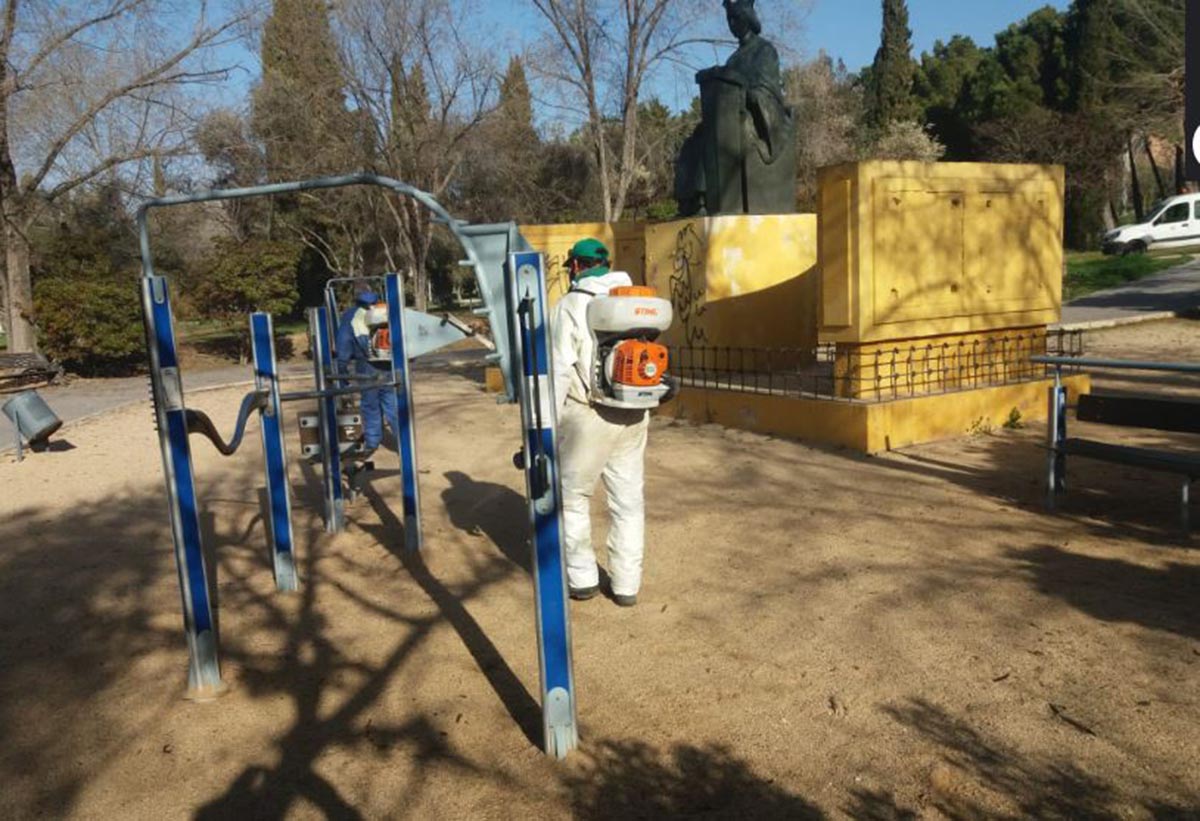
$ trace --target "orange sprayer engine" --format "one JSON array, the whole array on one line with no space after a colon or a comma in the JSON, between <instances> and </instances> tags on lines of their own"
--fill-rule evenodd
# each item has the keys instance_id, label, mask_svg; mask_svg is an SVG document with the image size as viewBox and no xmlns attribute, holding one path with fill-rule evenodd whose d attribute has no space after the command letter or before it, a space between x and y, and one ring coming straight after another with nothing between
<instances>
[{"instance_id":1,"label":"orange sprayer engine","mask_svg":"<svg viewBox=\"0 0 1200 821\"><path fill-rule=\"evenodd\" d=\"M391 356L391 348L390 331L388 326L387 307L386 302L377 302L367 310L366 323L370 331L370 346L369 357L372 361L381 362L390 362Z\"/></svg>"},{"instance_id":2,"label":"orange sprayer engine","mask_svg":"<svg viewBox=\"0 0 1200 821\"><path fill-rule=\"evenodd\" d=\"M594 298L588 306L587 315L588 325L594 341L592 400L596 404L627 408L653 408L667 400L673 394L672 381L667 375L668 349L654 340L669 327L672 320L671 302L656 296L652 288L631 286L612 289L608 294Z\"/></svg>"}]
</instances>

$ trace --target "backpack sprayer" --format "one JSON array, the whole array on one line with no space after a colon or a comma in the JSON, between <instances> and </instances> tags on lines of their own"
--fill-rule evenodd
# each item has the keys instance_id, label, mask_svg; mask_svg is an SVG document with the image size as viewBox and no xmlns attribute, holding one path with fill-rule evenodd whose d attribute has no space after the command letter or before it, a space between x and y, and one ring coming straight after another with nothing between
<instances>
[{"instance_id":1,"label":"backpack sprayer","mask_svg":"<svg viewBox=\"0 0 1200 821\"><path fill-rule=\"evenodd\" d=\"M675 380L667 374L669 355L666 347L654 341L671 326L673 315L671 302L656 296L653 288L638 286L615 287L606 295L594 297L587 306L587 323L593 339L593 351L591 401L595 404L618 408L647 409L656 407L672 398L677 389Z\"/></svg>"},{"instance_id":2,"label":"backpack sprayer","mask_svg":"<svg viewBox=\"0 0 1200 821\"><path fill-rule=\"evenodd\" d=\"M367 309L366 323L370 331L368 357L373 363L391 363L391 347L390 332L387 326L387 304L381 301L376 303Z\"/></svg>"}]
</instances>

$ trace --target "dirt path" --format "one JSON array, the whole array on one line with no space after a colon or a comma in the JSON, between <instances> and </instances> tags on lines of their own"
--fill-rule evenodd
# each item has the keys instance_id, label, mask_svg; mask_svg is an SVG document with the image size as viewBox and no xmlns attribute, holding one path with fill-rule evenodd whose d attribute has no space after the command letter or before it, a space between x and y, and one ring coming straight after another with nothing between
<instances>
[{"instance_id":1,"label":"dirt path","mask_svg":"<svg viewBox=\"0 0 1200 821\"><path fill-rule=\"evenodd\" d=\"M1091 815L1145 818L1200 809L1200 614L1200 553L1177 538L1173 480L1094 463L1083 469L1060 516L1043 514L1041 426L951 441L872 459L718 428L654 422L648 459L649 551L642 603L628 611L601 599L571 605L583 749L564 765L548 762L537 749L536 662L522 480L508 460L518 441L518 414L453 372L433 372L416 380L427 549L421 558L402 554L395 472L382 469L342 535L322 533L318 484L309 467L292 460L302 593L274 594L260 511L261 463L253 430L245 452L227 460L197 444L202 521L217 562L226 697L203 706L181 700L186 661L157 442L143 407L121 410L71 429L73 450L36 455L20 465L0 456L0 786L8 817L235 818L249 817L578 818L1071 817ZM198 405L228 429L240 390L205 395Z\"/></svg>"}]
</instances>

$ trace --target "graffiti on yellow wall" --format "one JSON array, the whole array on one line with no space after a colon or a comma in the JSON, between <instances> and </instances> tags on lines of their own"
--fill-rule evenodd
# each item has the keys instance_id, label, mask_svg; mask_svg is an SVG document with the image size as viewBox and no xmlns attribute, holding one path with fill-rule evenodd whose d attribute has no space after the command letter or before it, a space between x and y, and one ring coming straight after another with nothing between
<instances>
[{"instance_id":1,"label":"graffiti on yellow wall","mask_svg":"<svg viewBox=\"0 0 1200 821\"><path fill-rule=\"evenodd\" d=\"M727 216L684 220L646 226L646 282L673 304L674 324L664 338L670 345L810 349L816 344L816 279L811 273L816 261L816 220L814 215Z\"/></svg>"},{"instance_id":2,"label":"graffiti on yellow wall","mask_svg":"<svg viewBox=\"0 0 1200 821\"><path fill-rule=\"evenodd\" d=\"M709 340L703 320L706 311L705 242L696 229L695 223L687 222L676 234L675 248L672 260L672 271L669 281L669 295L674 314L674 321L682 327L682 340L685 345L706 344Z\"/></svg>"}]
</instances>

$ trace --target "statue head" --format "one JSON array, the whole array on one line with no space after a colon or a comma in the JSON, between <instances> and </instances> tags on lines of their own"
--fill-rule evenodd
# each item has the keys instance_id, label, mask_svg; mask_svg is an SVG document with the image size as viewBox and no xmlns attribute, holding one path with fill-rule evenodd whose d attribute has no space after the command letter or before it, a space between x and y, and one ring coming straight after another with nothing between
<instances>
[{"instance_id":1,"label":"statue head","mask_svg":"<svg viewBox=\"0 0 1200 821\"><path fill-rule=\"evenodd\" d=\"M731 33L741 42L749 33L761 34L762 26L754 7L754 0L723 0L727 20Z\"/></svg>"}]
</instances>

